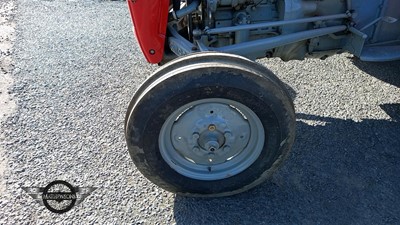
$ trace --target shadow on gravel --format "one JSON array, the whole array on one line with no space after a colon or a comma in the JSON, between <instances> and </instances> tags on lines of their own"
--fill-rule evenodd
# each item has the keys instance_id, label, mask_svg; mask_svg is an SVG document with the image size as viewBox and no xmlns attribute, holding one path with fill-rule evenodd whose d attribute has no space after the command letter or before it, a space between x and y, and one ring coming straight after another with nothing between
<instances>
[{"instance_id":1,"label":"shadow on gravel","mask_svg":"<svg viewBox=\"0 0 400 225\"><path fill-rule=\"evenodd\" d=\"M353 64L365 72L377 78L378 79L395 86L400 88L400 61L384 62L366 62L362 61L359 59L354 57L352 60Z\"/></svg>"},{"instance_id":2,"label":"shadow on gravel","mask_svg":"<svg viewBox=\"0 0 400 225\"><path fill-rule=\"evenodd\" d=\"M175 200L174 213L177 224L400 224L400 123L399 119L400 103L381 106L382 109L389 109L388 115L394 116L392 120L376 120L368 119L360 122L302 114L297 114L297 139L291 155L284 165L274 176L272 180L248 192L231 197L209 199L189 198L177 196ZM308 125L309 121L318 122L316 126Z\"/></svg>"}]
</instances>

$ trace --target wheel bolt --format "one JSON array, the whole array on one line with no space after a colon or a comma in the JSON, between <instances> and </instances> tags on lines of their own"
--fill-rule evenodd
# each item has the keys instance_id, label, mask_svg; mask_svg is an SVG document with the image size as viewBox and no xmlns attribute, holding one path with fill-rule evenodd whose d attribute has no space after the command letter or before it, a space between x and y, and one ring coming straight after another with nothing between
<instances>
[{"instance_id":1,"label":"wheel bolt","mask_svg":"<svg viewBox=\"0 0 400 225\"><path fill-rule=\"evenodd\" d=\"M225 146L223 149L223 151L227 151L226 152L231 150L230 146Z\"/></svg>"},{"instance_id":2,"label":"wheel bolt","mask_svg":"<svg viewBox=\"0 0 400 225\"><path fill-rule=\"evenodd\" d=\"M224 133L224 137L227 138L229 138L233 135L228 131Z\"/></svg>"},{"instance_id":3,"label":"wheel bolt","mask_svg":"<svg viewBox=\"0 0 400 225\"><path fill-rule=\"evenodd\" d=\"M197 133L193 133L192 137L194 138L192 139L198 139L199 138L199 134Z\"/></svg>"}]
</instances>

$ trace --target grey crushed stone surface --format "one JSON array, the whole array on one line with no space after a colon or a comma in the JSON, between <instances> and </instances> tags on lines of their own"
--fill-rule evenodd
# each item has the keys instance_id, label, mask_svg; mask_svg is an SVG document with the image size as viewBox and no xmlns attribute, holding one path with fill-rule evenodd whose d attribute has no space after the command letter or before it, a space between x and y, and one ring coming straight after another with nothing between
<instances>
[{"instance_id":1,"label":"grey crushed stone surface","mask_svg":"<svg viewBox=\"0 0 400 225\"><path fill-rule=\"evenodd\" d=\"M15 102L11 98L9 88L13 85L13 80L11 76L11 72L13 69L13 61L11 55L12 55L14 38L15 38L15 23L13 22L13 18L15 10L15 7L12 0L4 0L0 2L0 123L4 122L14 111L16 107ZM5 172L7 168L7 158L5 155L5 151L0 144L0 196L5 192L6 186L4 176ZM0 140L4 140L5 136L3 132L0 132Z\"/></svg>"},{"instance_id":2,"label":"grey crushed stone surface","mask_svg":"<svg viewBox=\"0 0 400 225\"><path fill-rule=\"evenodd\" d=\"M61 223L198 224L400 224L400 218L400 126L400 62L376 63L361 62L347 54L331 57L324 61L312 59L284 62L278 59L259 60L286 83L294 99L297 115L297 139L291 155L285 164L271 180L248 192L231 197L212 199L184 198L161 190L147 180L136 170L127 153L123 131L123 118L130 98L138 87L157 67L146 63L134 38L126 3L115 1L73 1L17 0L16 24L17 34L13 56L15 64L12 76L14 81L11 91L17 104L16 112L1 124L1 145L8 160L5 174L6 190L0 197L0 224L33 223L44 224ZM80 204L67 213L59 215L52 213L37 203L20 188L24 186L44 186L56 179L66 180L75 186L93 186L99 188Z\"/></svg>"}]
</instances>

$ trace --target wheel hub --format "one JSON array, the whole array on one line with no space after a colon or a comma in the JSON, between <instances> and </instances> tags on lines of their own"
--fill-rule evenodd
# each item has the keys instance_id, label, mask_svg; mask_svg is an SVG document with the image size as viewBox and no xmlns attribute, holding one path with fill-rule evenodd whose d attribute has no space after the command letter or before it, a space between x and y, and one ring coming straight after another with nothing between
<instances>
[{"instance_id":1,"label":"wheel hub","mask_svg":"<svg viewBox=\"0 0 400 225\"><path fill-rule=\"evenodd\" d=\"M239 103L225 99L205 99L194 102L182 107L174 112L166 122L161 130L159 139L161 153L167 162L172 162L170 165L183 174L198 179L205 179L203 173L213 174L210 179L220 179L232 175L238 171L249 166L250 161L255 160L262 149L264 140L264 131L261 123L256 115L247 107Z\"/></svg>"},{"instance_id":2,"label":"wheel hub","mask_svg":"<svg viewBox=\"0 0 400 225\"><path fill-rule=\"evenodd\" d=\"M210 165L214 165L222 163L233 157L242 151L248 143L250 135L250 128L247 119L236 109L227 104L215 103L207 103L194 106L184 111L175 122L172 128L172 135L177 138L172 139L174 148L183 155L186 159L193 160L197 164ZM195 151L187 151L192 148Z\"/></svg>"},{"instance_id":3,"label":"wheel hub","mask_svg":"<svg viewBox=\"0 0 400 225\"><path fill-rule=\"evenodd\" d=\"M207 151L214 152L217 150L218 150L223 146L225 142L225 139L224 134L217 130L209 131L211 130L206 130L201 133L199 137L198 143L201 148Z\"/></svg>"}]
</instances>

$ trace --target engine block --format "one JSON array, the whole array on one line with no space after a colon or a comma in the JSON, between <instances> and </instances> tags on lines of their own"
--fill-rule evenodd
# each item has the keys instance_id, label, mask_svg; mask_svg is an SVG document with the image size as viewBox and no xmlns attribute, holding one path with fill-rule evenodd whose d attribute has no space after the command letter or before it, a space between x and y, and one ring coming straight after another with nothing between
<instances>
[{"instance_id":1,"label":"engine block","mask_svg":"<svg viewBox=\"0 0 400 225\"><path fill-rule=\"evenodd\" d=\"M380 1L368 0L366 4L361 0L201 0L188 0L187 4L172 13L174 20L170 22L170 26L175 28L169 30L172 34L168 40L170 49L178 56L198 51L218 51L242 55L252 59L268 57L278 57L286 61L296 59L300 60L309 57L319 58L323 59L331 55L347 51L359 57L374 61L379 59L365 47L373 46L398 45L400 34L398 27L399 23L399 12L394 10L400 3L395 0L384 0ZM393 53L388 59L393 59L399 57Z\"/></svg>"},{"instance_id":2,"label":"engine block","mask_svg":"<svg viewBox=\"0 0 400 225\"><path fill-rule=\"evenodd\" d=\"M341 0L306 1L300 0L207 0L207 4L203 8L204 25L207 29L228 27L249 24L257 24L282 20L289 20L342 13L346 11L346 2ZM254 29L242 30L213 35L207 38L205 42L208 47L220 47L252 41L306 30L311 28L320 27L324 27L343 24L343 20L332 20L317 24L300 24L281 26L263 27ZM266 57L280 57L285 60L298 59L302 59L312 51L314 57L325 57L329 54L334 54L335 50L331 53L325 52L321 55L316 52L328 49L335 49L340 48L340 40L327 37L329 38L319 38L309 41L305 41L279 48L271 49L261 54L255 55L255 58Z\"/></svg>"}]
</instances>

